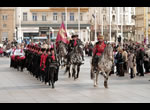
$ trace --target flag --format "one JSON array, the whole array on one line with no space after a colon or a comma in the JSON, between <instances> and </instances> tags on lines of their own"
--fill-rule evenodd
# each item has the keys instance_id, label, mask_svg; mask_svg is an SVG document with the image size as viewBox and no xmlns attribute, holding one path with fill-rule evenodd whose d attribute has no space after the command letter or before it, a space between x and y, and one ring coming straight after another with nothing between
<instances>
[{"instance_id":1,"label":"flag","mask_svg":"<svg viewBox=\"0 0 150 110\"><path fill-rule=\"evenodd\" d=\"M65 27L64 22L62 22L61 26L57 35L56 44L60 41L64 42L66 45L68 43L67 34Z\"/></svg>"}]
</instances>

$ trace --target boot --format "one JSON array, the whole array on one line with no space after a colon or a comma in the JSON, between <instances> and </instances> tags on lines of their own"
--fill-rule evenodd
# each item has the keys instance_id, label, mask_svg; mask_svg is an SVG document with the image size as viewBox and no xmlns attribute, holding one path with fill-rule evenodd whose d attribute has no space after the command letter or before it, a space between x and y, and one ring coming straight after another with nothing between
<instances>
[{"instance_id":1,"label":"boot","mask_svg":"<svg viewBox=\"0 0 150 110\"><path fill-rule=\"evenodd\" d=\"M85 61L84 58L84 56L82 56L82 60Z\"/></svg>"}]
</instances>

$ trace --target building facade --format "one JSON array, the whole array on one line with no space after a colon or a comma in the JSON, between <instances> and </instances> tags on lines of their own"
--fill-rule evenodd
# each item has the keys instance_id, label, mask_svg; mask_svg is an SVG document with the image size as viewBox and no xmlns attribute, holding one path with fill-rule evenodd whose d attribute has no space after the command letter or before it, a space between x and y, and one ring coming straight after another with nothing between
<instances>
[{"instance_id":1,"label":"building facade","mask_svg":"<svg viewBox=\"0 0 150 110\"><path fill-rule=\"evenodd\" d=\"M122 36L123 39L130 40L134 40L133 38L135 31L134 33L135 24L135 20L133 16L135 15L135 7L95 7L97 8L91 7L90 15L91 17L91 36L94 41L95 37L94 39L95 33L95 17L96 19L96 30L97 34L99 33L104 35L105 36L105 40L112 41L116 41L117 39L117 37Z\"/></svg>"},{"instance_id":2,"label":"building facade","mask_svg":"<svg viewBox=\"0 0 150 110\"><path fill-rule=\"evenodd\" d=\"M57 36L57 34L62 23L63 21L66 26L68 35L70 38L71 36L71 34L74 33L80 33L79 36L82 40L82 41L86 41L85 42L90 40L89 36L90 22L89 11L90 9L86 7L79 8L77 7L67 7L69 8L61 7L21 7L17 7L16 10L17 17L16 18L16 30L18 34L17 38L20 40L22 40L27 37L31 38L36 37L48 37L48 39L50 35L51 40L55 40ZM80 32L79 30L80 28Z\"/></svg>"},{"instance_id":3,"label":"building facade","mask_svg":"<svg viewBox=\"0 0 150 110\"><path fill-rule=\"evenodd\" d=\"M4 8L0 8L0 43L1 43L6 40L8 40L12 41L15 37L15 8L7 7L2 7Z\"/></svg>"},{"instance_id":4,"label":"building facade","mask_svg":"<svg viewBox=\"0 0 150 110\"><path fill-rule=\"evenodd\" d=\"M137 42L141 43L145 40L143 39L146 39L146 25L148 25L150 20L150 8L148 8L148 12L147 14L146 11L146 7L136 7L136 15L135 13L136 17L136 21L135 28L136 29L135 38ZM148 27L148 39L150 43L150 30ZM148 14L148 23L146 20L146 16Z\"/></svg>"}]
</instances>

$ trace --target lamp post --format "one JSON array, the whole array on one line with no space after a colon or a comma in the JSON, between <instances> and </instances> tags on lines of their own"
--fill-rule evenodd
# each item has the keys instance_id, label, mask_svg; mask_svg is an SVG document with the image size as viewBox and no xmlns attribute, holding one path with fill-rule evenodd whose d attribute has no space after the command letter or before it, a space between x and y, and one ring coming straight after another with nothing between
<instances>
[{"instance_id":1,"label":"lamp post","mask_svg":"<svg viewBox=\"0 0 150 110\"><path fill-rule=\"evenodd\" d=\"M104 35L104 28L103 30L104 24L104 10L102 10L102 29L101 27L102 31L101 29L102 35Z\"/></svg>"},{"instance_id":2,"label":"lamp post","mask_svg":"<svg viewBox=\"0 0 150 110\"><path fill-rule=\"evenodd\" d=\"M79 35L78 35L81 40L80 29L80 7L78 7L78 31Z\"/></svg>"},{"instance_id":3,"label":"lamp post","mask_svg":"<svg viewBox=\"0 0 150 110\"><path fill-rule=\"evenodd\" d=\"M52 27L50 27L49 30L49 44L51 44L51 37L50 39Z\"/></svg>"},{"instance_id":4,"label":"lamp post","mask_svg":"<svg viewBox=\"0 0 150 110\"><path fill-rule=\"evenodd\" d=\"M134 42L136 42L136 37L137 33L136 32L138 31L135 30L134 38Z\"/></svg>"},{"instance_id":5,"label":"lamp post","mask_svg":"<svg viewBox=\"0 0 150 110\"><path fill-rule=\"evenodd\" d=\"M17 26L15 30L16 34L16 40L18 40L18 28Z\"/></svg>"},{"instance_id":6,"label":"lamp post","mask_svg":"<svg viewBox=\"0 0 150 110\"><path fill-rule=\"evenodd\" d=\"M95 7L95 41L97 41L97 30L96 25L97 27L96 20L97 20L96 17L97 19L96 15L97 11Z\"/></svg>"},{"instance_id":7,"label":"lamp post","mask_svg":"<svg viewBox=\"0 0 150 110\"><path fill-rule=\"evenodd\" d=\"M86 37L87 41L90 41L90 37L89 32L90 34L90 29L91 28L87 27L87 33L88 31L87 38Z\"/></svg>"},{"instance_id":8,"label":"lamp post","mask_svg":"<svg viewBox=\"0 0 150 110\"><path fill-rule=\"evenodd\" d=\"M149 27L147 26L149 26L148 19L148 7L146 7L146 44L149 44L148 39L148 31Z\"/></svg>"},{"instance_id":9,"label":"lamp post","mask_svg":"<svg viewBox=\"0 0 150 110\"><path fill-rule=\"evenodd\" d=\"M111 6L110 8L109 6L109 21L110 25L109 23L110 27L109 29L110 29L109 32L110 30L110 39L109 39L111 43Z\"/></svg>"}]
</instances>

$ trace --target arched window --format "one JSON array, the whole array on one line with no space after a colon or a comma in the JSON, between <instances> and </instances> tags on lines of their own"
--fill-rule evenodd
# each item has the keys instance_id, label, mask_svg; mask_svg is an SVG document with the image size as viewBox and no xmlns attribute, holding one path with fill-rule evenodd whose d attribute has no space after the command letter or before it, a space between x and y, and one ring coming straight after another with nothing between
<instances>
[{"instance_id":1,"label":"arched window","mask_svg":"<svg viewBox=\"0 0 150 110\"><path fill-rule=\"evenodd\" d=\"M103 15L103 21L106 21L106 15Z\"/></svg>"},{"instance_id":2,"label":"arched window","mask_svg":"<svg viewBox=\"0 0 150 110\"><path fill-rule=\"evenodd\" d=\"M112 21L115 22L115 15L112 16Z\"/></svg>"}]
</instances>

